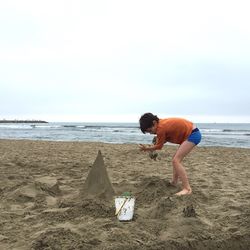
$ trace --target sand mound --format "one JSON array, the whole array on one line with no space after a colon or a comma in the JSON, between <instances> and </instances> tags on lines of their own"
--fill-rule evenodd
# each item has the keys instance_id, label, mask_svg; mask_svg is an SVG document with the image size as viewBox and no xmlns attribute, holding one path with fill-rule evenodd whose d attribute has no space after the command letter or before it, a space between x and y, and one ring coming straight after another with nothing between
<instances>
[{"instance_id":1,"label":"sand mound","mask_svg":"<svg viewBox=\"0 0 250 250\"><path fill-rule=\"evenodd\" d=\"M57 196L61 194L61 189L60 191L58 180L56 178L49 176L45 176L40 178L35 179L35 185L38 190L41 190L47 193L52 196Z\"/></svg>"},{"instance_id":2,"label":"sand mound","mask_svg":"<svg viewBox=\"0 0 250 250\"><path fill-rule=\"evenodd\" d=\"M43 177L36 179L29 184L19 187L19 186L9 193L8 198L16 201L25 203L26 202L35 201L36 197L40 195L44 195L44 196L48 195L53 196L57 196L61 194L61 192L57 179L49 176L43 176Z\"/></svg>"},{"instance_id":3,"label":"sand mound","mask_svg":"<svg viewBox=\"0 0 250 250\"><path fill-rule=\"evenodd\" d=\"M165 180L155 176L153 176L149 178L148 177L144 178L138 185L137 183L137 190L140 190L135 193L136 197L138 204L140 205L141 203L146 204L144 203L153 204L151 203L156 202L159 200L163 197L167 197L170 196L173 190L169 182Z\"/></svg>"},{"instance_id":4,"label":"sand mound","mask_svg":"<svg viewBox=\"0 0 250 250\"><path fill-rule=\"evenodd\" d=\"M84 198L88 197L105 199L109 200L113 197L115 193L109 178L106 168L104 164L104 161L100 150L99 150L95 161L92 167L91 168L83 187L81 191L80 196Z\"/></svg>"},{"instance_id":5,"label":"sand mound","mask_svg":"<svg viewBox=\"0 0 250 250\"><path fill-rule=\"evenodd\" d=\"M85 250L91 249L91 246L81 239L80 235L74 232L73 232L69 229L60 228L56 228L54 229L50 229L42 233L33 241L31 249L38 250L49 250L76 249L87 249Z\"/></svg>"}]
</instances>

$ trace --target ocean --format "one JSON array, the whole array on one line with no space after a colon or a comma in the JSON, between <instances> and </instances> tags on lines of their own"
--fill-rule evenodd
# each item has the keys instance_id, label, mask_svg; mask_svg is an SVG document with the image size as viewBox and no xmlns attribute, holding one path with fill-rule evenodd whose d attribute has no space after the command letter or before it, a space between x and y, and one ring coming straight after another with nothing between
<instances>
[{"instance_id":1,"label":"ocean","mask_svg":"<svg viewBox=\"0 0 250 250\"><path fill-rule=\"evenodd\" d=\"M54 123L0 123L0 139L21 139L40 140L63 141L84 141L114 143L128 143L137 144L141 143L150 144L152 140L153 136L148 134L143 134L140 130L137 123L59 123ZM242 123L241 124L229 123L225 124L221 123L199 123L201 124L196 124L202 134L202 142L198 145L205 146L218 146L227 147L250 148L250 124Z\"/></svg>"}]
</instances>

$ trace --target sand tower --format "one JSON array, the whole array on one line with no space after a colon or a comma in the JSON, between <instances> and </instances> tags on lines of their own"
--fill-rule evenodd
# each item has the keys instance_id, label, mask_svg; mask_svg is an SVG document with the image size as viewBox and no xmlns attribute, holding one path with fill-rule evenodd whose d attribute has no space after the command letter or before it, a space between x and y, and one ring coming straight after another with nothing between
<instances>
[{"instance_id":1,"label":"sand tower","mask_svg":"<svg viewBox=\"0 0 250 250\"><path fill-rule=\"evenodd\" d=\"M112 199L115 193L111 183L109 179L102 155L100 150L99 149L97 156L93 165L90 170L83 187L80 194L82 198L91 197L96 197L107 200Z\"/></svg>"}]
</instances>

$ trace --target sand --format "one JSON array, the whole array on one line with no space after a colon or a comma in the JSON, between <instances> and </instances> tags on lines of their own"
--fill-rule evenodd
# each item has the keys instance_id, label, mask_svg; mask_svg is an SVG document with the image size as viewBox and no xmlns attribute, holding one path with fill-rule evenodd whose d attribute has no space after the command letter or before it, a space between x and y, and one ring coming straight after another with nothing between
<instances>
[{"instance_id":1,"label":"sand","mask_svg":"<svg viewBox=\"0 0 250 250\"><path fill-rule=\"evenodd\" d=\"M172 174L171 157L177 147L169 145L159 152L157 160L153 160L145 153L139 151L137 145L72 142L59 142L0 140L0 198L0 249L111 249L228 249L250 249L250 149L214 147L198 147L184 161L193 191L191 196L177 197L173 195L181 188L168 185ZM115 215L114 197L130 191L136 198L134 219L128 222L120 222ZM97 159L99 149L103 159ZM102 168L100 177L96 170Z\"/></svg>"}]
</instances>

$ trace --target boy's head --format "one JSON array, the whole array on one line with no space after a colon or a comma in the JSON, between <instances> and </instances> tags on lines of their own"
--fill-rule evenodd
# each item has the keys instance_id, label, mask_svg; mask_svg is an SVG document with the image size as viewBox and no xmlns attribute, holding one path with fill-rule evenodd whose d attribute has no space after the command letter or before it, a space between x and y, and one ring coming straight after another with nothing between
<instances>
[{"instance_id":1,"label":"boy's head","mask_svg":"<svg viewBox=\"0 0 250 250\"><path fill-rule=\"evenodd\" d=\"M156 133L156 124L158 123L159 119L156 115L154 115L151 113L146 113L142 115L139 121L140 125L141 132L145 134L146 132L154 134Z\"/></svg>"}]
</instances>

